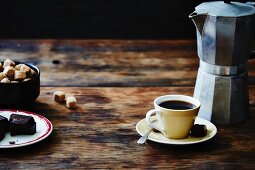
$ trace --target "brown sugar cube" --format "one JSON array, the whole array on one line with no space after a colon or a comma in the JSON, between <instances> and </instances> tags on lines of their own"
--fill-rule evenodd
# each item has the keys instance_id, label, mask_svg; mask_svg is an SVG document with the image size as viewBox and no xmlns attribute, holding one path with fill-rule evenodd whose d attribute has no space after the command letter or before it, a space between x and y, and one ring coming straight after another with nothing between
<instances>
[{"instance_id":1,"label":"brown sugar cube","mask_svg":"<svg viewBox=\"0 0 255 170\"><path fill-rule=\"evenodd\" d=\"M0 61L0 71L3 71L4 70L3 65Z\"/></svg>"},{"instance_id":2,"label":"brown sugar cube","mask_svg":"<svg viewBox=\"0 0 255 170\"><path fill-rule=\"evenodd\" d=\"M10 83L11 81L7 78L5 78L1 80L1 83Z\"/></svg>"},{"instance_id":3,"label":"brown sugar cube","mask_svg":"<svg viewBox=\"0 0 255 170\"><path fill-rule=\"evenodd\" d=\"M24 82L32 80L30 79L32 78L27 78L22 81Z\"/></svg>"},{"instance_id":4,"label":"brown sugar cube","mask_svg":"<svg viewBox=\"0 0 255 170\"><path fill-rule=\"evenodd\" d=\"M20 69L22 65L23 64L19 64L15 66L15 70L20 70Z\"/></svg>"},{"instance_id":5,"label":"brown sugar cube","mask_svg":"<svg viewBox=\"0 0 255 170\"><path fill-rule=\"evenodd\" d=\"M57 102L63 102L65 99L65 93L62 91L58 91L54 92L54 100Z\"/></svg>"},{"instance_id":6,"label":"brown sugar cube","mask_svg":"<svg viewBox=\"0 0 255 170\"><path fill-rule=\"evenodd\" d=\"M36 75L36 72L32 69L30 69L30 75L31 77Z\"/></svg>"},{"instance_id":7,"label":"brown sugar cube","mask_svg":"<svg viewBox=\"0 0 255 170\"><path fill-rule=\"evenodd\" d=\"M21 71L22 71L26 73L26 74L30 74L30 70L31 71L30 67L26 66L28 65L22 64L21 63L20 70Z\"/></svg>"},{"instance_id":8,"label":"brown sugar cube","mask_svg":"<svg viewBox=\"0 0 255 170\"><path fill-rule=\"evenodd\" d=\"M67 97L66 100L66 107L70 109L73 109L77 107L77 101L75 97L71 96L69 97Z\"/></svg>"},{"instance_id":9,"label":"brown sugar cube","mask_svg":"<svg viewBox=\"0 0 255 170\"><path fill-rule=\"evenodd\" d=\"M14 67L10 66L6 66L3 72L7 77L12 77L13 76L15 71Z\"/></svg>"},{"instance_id":10,"label":"brown sugar cube","mask_svg":"<svg viewBox=\"0 0 255 170\"><path fill-rule=\"evenodd\" d=\"M22 80L26 78L26 73L22 71L19 71L15 70L14 76L14 80Z\"/></svg>"},{"instance_id":11,"label":"brown sugar cube","mask_svg":"<svg viewBox=\"0 0 255 170\"><path fill-rule=\"evenodd\" d=\"M9 59L6 59L4 62L3 66L4 68L8 66L16 67L15 66L15 62Z\"/></svg>"},{"instance_id":12,"label":"brown sugar cube","mask_svg":"<svg viewBox=\"0 0 255 170\"><path fill-rule=\"evenodd\" d=\"M5 74L1 72L0 75L0 81L5 78L6 78Z\"/></svg>"},{"instance_id":13,"label":"brown sugar cube","mask_svg":"<svg viewBox=\"0 0 255 170\"><path fill-rule=\"evenodd\" d=\"M27 71L27 77L33 78L36 74L36 73L33 69L29 68L31 70Z\"/></svg>"}]
</instances>

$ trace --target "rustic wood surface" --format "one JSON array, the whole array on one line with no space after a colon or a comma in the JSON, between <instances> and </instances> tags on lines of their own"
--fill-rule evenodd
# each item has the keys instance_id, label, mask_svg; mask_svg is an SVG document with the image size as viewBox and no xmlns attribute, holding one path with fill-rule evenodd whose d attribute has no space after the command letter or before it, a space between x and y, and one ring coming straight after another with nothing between
<instances>
[{"instance_id":1,"label":"rustic wood surface","mask_svg":"<svg viewBox=\"0 0 255 170\"><path fill-rule=\"evenodd\" d=\"M42 86L63 86L110 87L115 86L125 87L129 86L133 87L142 86L194 86L198 65L198 60L196 50L196 42L191 40L161 41L145 41L98 40L94 41L72 40L22 40L18 41L14 40L2 40L0 43L0 59L11 58L35 64L41 69ZM255 60L249 60L249 84L255 84L255 67L251 67L255 64Z\"/></svg>"},{"instance_id":2,"label":"rustic wood surface","mask_svg":"<svg viewBox=\"0 0 255 170\"><path fill-rule=\"evenodd\" d=\"M189 40L167 41L121 41L93 40L89 41L75 40L1 40L0 45L1 61L3 56L36 64L41 70L41 93L38 99L32 106L21 109L35 112L47 117L54 124L54 131L48 138L41 142L30 146L14 149L2 149L0 156L0 169L76 169L93 168L110 169L115 168L164 169L178 168L201 169L251 169L255 167L255 130L254 126L255 118L255 110L254 61L249 61L250 105L250 117L244 124L229 126L219 126L217 136L208 142L187 146L179 146L163 145L148 141L146 145L138 145L136 142L139 137L135 129L136 123L144 117L146 112L153 107L153 99L159 95L168 94L179 94L192 95L195 80L198 61L194 41ZM67 94L76 96L78 101L78 108L73 110L66 109L65 105L56 103L52 99L53 92L57 90L64 90Z\"/></svg>"}]
</instances>

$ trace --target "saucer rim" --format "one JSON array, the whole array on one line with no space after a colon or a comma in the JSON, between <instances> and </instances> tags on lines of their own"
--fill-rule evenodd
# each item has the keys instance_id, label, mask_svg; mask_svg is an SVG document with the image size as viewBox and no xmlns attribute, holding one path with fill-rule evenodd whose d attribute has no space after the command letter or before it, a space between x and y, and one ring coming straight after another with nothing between
<instances>
[{"instance_id":1,"label":"saucer rim","mask_svg":"<svg viewBox=\"0 0 255 170\"><path fill-rule=\"evenodd\" d=\"M181 142L177 139L170 139L174 141L166 141L158 140L154 138L148 137L148 140L158 143L162 144L177 145L187 145L201 143L209 140L214 137L217 133L217 127L211 122L205 119L198 117L195 119L201 120L206 122L206 124L208 124L212 126L214 130L212 131L211 131L210 135L206 135L206 136L201 138L201 140L192 141L182 142ZM145 121L145 117L144 119L141 119L136 125L136 130L138 134L142 136L143 135L145 134L143 133L141 133L140 130L138 130L139 125L144 121ZM152 131L151 133L156 133ZM147 122L146 123L147 125Z\"/></svg>"}]
</instances>

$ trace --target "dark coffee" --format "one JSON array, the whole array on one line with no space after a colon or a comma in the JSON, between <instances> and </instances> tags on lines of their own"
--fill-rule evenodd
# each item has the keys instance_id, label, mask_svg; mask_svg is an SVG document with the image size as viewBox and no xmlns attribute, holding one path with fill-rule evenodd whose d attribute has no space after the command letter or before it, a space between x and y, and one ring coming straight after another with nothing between
<instances>
[{"instance_id":1,"label":"dark coffee","mask_svg":"<svg viewBox=\"0 0 255 170\"><path fill-rule=\"evenodd\" d=\"M159 104L159 106L160 106L167 109L180 110L186 110L195 108L196 106L190 103L184 101L170 100L169 101L165 101Z\"/></svg>"}]
</instances>

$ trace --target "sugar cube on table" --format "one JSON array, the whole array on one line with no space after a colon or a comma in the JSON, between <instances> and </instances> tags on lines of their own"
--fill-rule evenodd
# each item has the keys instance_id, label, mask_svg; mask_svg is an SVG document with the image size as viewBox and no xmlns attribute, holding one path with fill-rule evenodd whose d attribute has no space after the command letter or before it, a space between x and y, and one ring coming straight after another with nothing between
<instances>
[{"instance_id":1,"label":"sugar cube on table","mask_svg":"<svg viewBox=\"0 0 255 170\"><path fill-rule=\"evenodd\" d=\"M77 107L77 101L75 97L73 96L69 96L71 97L67 97L66 100L66 107L70 109L73 109Z\"/></svg>"},{"instance_id":2,"label":"sugar cube on table","mask_svg":"<svg viewBox=\"0 0 255 170\"><path fill-rule=\"evenodd\" d=\"M61 102L65 101L65 93L62 91L58 91L54 92L54 100L57 102Z\"/></svg>"}]
</instances>

